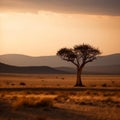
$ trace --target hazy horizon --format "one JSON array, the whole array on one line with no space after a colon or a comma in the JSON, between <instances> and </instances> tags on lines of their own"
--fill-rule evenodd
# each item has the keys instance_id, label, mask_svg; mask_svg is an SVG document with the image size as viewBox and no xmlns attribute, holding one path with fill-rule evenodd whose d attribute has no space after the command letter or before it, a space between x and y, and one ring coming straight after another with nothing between
<instances>
[{"instance_id":1,"label":"hazy horizon","mask_svg":"<svg viewBox=\"0 0 120 120\"><path fill-rule=\"evenodd\" d=\"M116 53L120 53L120 21L120 1L116 0L78 0L63 0L61 1L51 0L2 0L0 2L0 55L5 54L21 54L31 56L48 56L55 55L58 50L63 47L72 47L75 45L86 43L94 46L100 49L103 55L107 55Z\"/></svg>"},{"instance_id":2,"label":"hazy horizon","mask_svg":"<svg viewBox=\"0 0 120 120\"><path fill-rule=\"evenodd\" d=\"M13 53L10 53L6 54L0 54L0 56L5 55L19 55L31 57L45 57L54 56L58 56L56 54L50 55L29 55L25 54ZM120 53L112 53L110 54L101 54L98 56L106 56L113 55L120 54Z\"/></svg>"}]
</instances>

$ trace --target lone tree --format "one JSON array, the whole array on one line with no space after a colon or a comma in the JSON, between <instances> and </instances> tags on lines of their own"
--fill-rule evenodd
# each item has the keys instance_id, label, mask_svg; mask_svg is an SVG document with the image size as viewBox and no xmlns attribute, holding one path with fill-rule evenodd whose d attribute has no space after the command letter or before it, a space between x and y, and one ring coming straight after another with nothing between
<instances>
[{"instance_id":1,"label":"lone tree","mask_svg":"<svg viewBox=\"0 0 120 120\"><path fill-rule=\"evenodd\" d=\"M100 50L91 46L92 45L85 44L81 44L83 45L77 45L73 47L75 48L61 48L57 53L58 57L59 56L64 60L68 62L70 62L74 64L76 66L77 70L77 78L76 82L75 87L82 87L83 85L81 79L81 75L83 68L87 63L91 62L96 59L96 57L100 54L101 54Z\"/></svg>"}]
</instances>

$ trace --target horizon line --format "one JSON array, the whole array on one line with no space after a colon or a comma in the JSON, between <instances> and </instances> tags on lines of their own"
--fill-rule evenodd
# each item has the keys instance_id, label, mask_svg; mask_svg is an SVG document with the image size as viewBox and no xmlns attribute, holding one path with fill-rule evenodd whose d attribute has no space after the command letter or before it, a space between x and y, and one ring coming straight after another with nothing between
<instances>
[{"instance_id":1,"label":"horizon line","mask_svg":"<svg viewBox=\"0 0 120 120\"><path fill-rule=\"evenodd\" d=\"M45 57L56 56L58 55L53 54L55 55L46 55L36 56L24 54L16 53L7 53L5 54L0 54L0 56L7 55L20 55L28 57ZM120 54L120 52L116 52L116 53L107 54L103 55L98 55L101 56L107 56L111 55Z\"/></svg>"}]
</instances>

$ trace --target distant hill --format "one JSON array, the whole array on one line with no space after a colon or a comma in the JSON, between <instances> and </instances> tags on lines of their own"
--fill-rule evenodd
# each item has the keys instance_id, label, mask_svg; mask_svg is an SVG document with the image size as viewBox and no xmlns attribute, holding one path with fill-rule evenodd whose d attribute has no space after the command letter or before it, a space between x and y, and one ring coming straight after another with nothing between
<instances>
[{"instance_id":1,"label":"distant hill","mask_svg":"<svg viewBox=\"0 0 120 120\"><path fill-rule=\"evenodd\" d=\"M76 73L76 68L70 67L66 67L62 66L64 67L55 67L55 69L67 72L72 73Z\"/></svg>"},{"instance_id":2,"label":"distant hill","mask_svg":"<svg viewBox=\"0 0 120 120\"><path fill-rule=\"evenodd\" d=\"M20 66L43 66L58 67L64 66L67 67L75 67L72 64L62 60L57 56L50 56L34 57L24 55L14 54L6 54L4 55L0 55L0 62L11 65ZM97 58L98 59L92 62L87 64L89 65L86 66L107 66L116 65L120 65L120 53L116 54L114 54L105 56L101 56Z\"/></svg>"},{"instance_id":3,"label":"distant hill","mask_svg":"<svg viewBox=\"0 0 120 120\"><path fill-rule=\"evenodd\" d=\"M0 73L16 73L31 74L74 74L76 73L76 69L75 68L65 67L59 67L53 68L46 66L36 66L26 67L22 67L18 66L20 67L5 64L1 63L0 64ZM83 69L83 74L110 74L115 75L113 74L120 75L120 65L115 65L113 66L88 66Z\"/></svg>"},{"instance_id":4,"label":"distant hill","mask_svg":"<svg viewBox=\"0 0 120 120\"><path fill-rule=\"evenodd\" d=\"M85 68L83 70L83 74L107 74L116 75L120 75L120 65L110 65L108 66L85 66ZM67 67L56 67L57 70L59 70L71 73L76 73L76 69L75 68Z\"/></svg>"},{"instance_id":5,"label":"distant hill","mask_svg":"<svg viewBox=\"0 0 120 120\"><path fill-rule=\"evenodd\" d=\"M65 74L69 73L64 71L58 70L57 70L53 68L47 66L33 67L35 66L29 67L19 67L5 64L1 63L0 64L0 73L20 73L29 74L27 73L31 74L29 73L34 74L62 74L67 73Z\"/></svg>"},{"instance_id":6,"label":"distant hill","mask_svg":"<svg viewBox=\"0 0 120 120\"><path fill-rule=\"evenodd\" d=\"M58 56L45 56L35 57L23 55L15 54L6 54L4 55L0 55L0 62L11 65L20 66L47 66L54 67L63 66L67 66L71 65L70 63L66 63L66 62L61 60Z\"/></svg>"},{"instance_id":7,"label":"distant hill","mask_svg":"<svg viewBox=\"0 0 120 120\"><path fill-rule=\"evenodd\" d=\"M92 73L97 74L115 74L120 75L120 65L108 65L106 66L89 66L85 67L85 70L84 68L83 73L90 74L94 74Z\"/></svg>"},{"instance_id":8,"label":"distant hill","mask_svg":"<svg viewBox=\"0 0 120 120\"><path fill-rule=\"evenodd\" d=\"M62 60L57 56L52 56L34 57L24 55L12 54L7 54L5 55L0 55L0 72L9 73L42 73L48 74L71 73L75 73L76 71L76 70L72 64ZM83 68L83 73L86 74L116 74L120 75L120 54L112 54L114 55L100 56L96 60L86 65L84 69ZM28 67L29 66L31 67Z\"/></svg>"},{"instance_id":9,"label":"distant hill","mask_svg":"<svg viewBox=\"0 0 120 120\"><path fill-rule=\"evenodd\" d=\"M96 60L93 62L89 63L89 66L107 66L111 65L109 66L114 65L120 65L120 53L116 54L114 54L103 56L98 57L97 60Z\"/></svg>"}]
</instances>

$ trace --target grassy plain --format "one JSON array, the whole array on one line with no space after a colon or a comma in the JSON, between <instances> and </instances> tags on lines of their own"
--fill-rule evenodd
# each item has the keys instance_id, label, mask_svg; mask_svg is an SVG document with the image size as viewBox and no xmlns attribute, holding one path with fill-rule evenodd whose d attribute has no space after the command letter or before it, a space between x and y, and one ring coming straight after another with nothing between
<instances>
[{"instance_id":1,"label":"grassy plain","mask_svg":"<svg viewBox=\"0 0 120 120\"><path fill-rule=\"evenodd\" d=\"M64 74L59 75L53 74L54 75L48 74L37 75L33 74L29 75L30 74L0 74L0 120L120 120L119 114L120 108L120 76L104 75L82 75L83 83L86 87L82 88L75 88L73 87L75 83L76 77L76 75L62 75Z\"/></svg>"},{"instance_id":2,"label":"grassy plain","mask_svg":"<svg viewBox=\"0 0 120 120\"><path fill-rule=\"evenodd\" d=\"M59 88L68 88L73 87L76 81L76 75L72 74L67 75L65 74L0 74L0 88L16 88L25 87L36 88L40 87L44 88L49 87L54 88L58 87ZM119 89L120 85L120 75L83 75L82 78L83 84L87 87L118 87Z\"/></svg>"}]
</instances>

